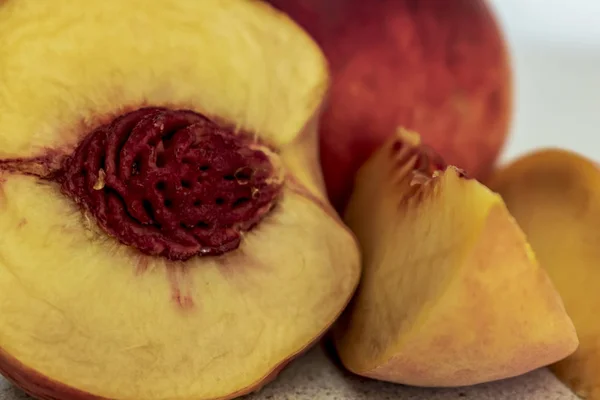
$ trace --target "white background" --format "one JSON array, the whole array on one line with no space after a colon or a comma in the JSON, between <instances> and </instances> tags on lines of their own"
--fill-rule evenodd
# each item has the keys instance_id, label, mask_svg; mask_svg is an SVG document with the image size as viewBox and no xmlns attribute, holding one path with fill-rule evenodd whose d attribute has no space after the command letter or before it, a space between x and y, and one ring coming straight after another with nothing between
<instances>
[{"instance_id":1,"label":"white background","mask_svg":"<svg viewBox=\"0 0 600 400\"><path fill-rule=\"evenodd\" d=\"M510 45L514 64L515 84L515 114L513 119L511 136L505 148L502 160L507 160L538 147L558 146L574 150L600 161L600 0L490 0L497 13Z\"/></svg>"}]
</instances>

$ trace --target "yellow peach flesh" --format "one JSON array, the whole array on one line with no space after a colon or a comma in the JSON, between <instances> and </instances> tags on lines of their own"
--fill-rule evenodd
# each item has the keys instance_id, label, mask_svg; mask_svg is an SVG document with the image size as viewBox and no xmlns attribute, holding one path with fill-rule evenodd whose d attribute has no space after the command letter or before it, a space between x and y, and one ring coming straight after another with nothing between
<instances>
[{"instance_id":1,"label":"yellow peach flesh","mask_svg":"<svg viewBox=\"0 0 600 400\"><path fill-rule=\"evenodd\" d=\"M76 144L82 133L97 125L98 119L120 114L123 109L146 105L190 108L210 117L214 117L251 132L258 132L263 140L284 146L294 139L320 105L328 83L326 63L316 44L283 14L258 1L228 1L160 0L149 3L141 0L103 1L93 5L76 4L67 0L51 0L41 4L34 0L7 0L0 5L0 75L3 81L0 96L0 157L28 156L41 149Z\"/></svg>"},{"instance_id":2,"label":"yellow peach flesh","mask_svg":"<svg viewBox=\"0 0 600 400\"><path fill-rule=\"evenodd\" d=\"M57 197L55 188L38 184L34 178L12 177L4 181L2 206L0 212L0 229L12 235L4 235L0 244L0 342L4 351L45 376L89 392L111 398L157 398L162 393L193 393L196 398L214 398L245 388L240 383L258 381L280 362L303 349L312 338L318 337L344 306L356 278L331 260L346 258L349 237L329 234L339 229L331 218L324 218L317 206L301 196L291 193L283 200L279 210L246 236L239 250L218 258L200 258L177 264L142 256L108 238L85 236L79 211L67 198L50 202L45 199Z\"/></svg>"},{"instance_id":3,"label":"yellow peach flesh","mask_svg":"<svg viewBox=\"0 0 600 400\"><path fill-rule=\"evenodd\" d=\"M560 298L536 260L523 234L507 210L500 197L476 181L465 178L461 172L451 166L426 178L414 169L418 160L413 150L419 145L417 136L403 132L385 144L360 170L345 219L356 234L363 252L363 277L355 299L336 329L338 350L345 366L356 373L378 379L420 386L457 386L474 384L518 375L551 363L571 354L577 346L577 338L572 324L565 312ZM375 212L364 213L366 207Z\"/></svg>"}]
</instances>

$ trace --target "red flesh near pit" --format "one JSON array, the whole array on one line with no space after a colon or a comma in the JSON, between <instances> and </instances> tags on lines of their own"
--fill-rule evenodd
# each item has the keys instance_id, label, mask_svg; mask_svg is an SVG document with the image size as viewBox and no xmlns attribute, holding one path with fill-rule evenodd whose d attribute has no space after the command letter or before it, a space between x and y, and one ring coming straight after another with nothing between
<instances>
[{"instance_id":1,"label":"red flesh near pit","mask_svg":"<svg viewBox=\"0 0 600 400\"><path fill-rule=\"evenodd\" d=\"M242 232L250 229L272 208L280 192L282 181L276 177L277 172L268 155L249 137L232 133L199 114L185 110L176 111L160 108L144 108L124 115L98 128L86 137L67 160L56 177L64 192L92 215L103 230L124 244L134 247L146 254L165 257L170 260L185 260L198 255L219 255L239 247Z\"/></svg>"}]
</instances>

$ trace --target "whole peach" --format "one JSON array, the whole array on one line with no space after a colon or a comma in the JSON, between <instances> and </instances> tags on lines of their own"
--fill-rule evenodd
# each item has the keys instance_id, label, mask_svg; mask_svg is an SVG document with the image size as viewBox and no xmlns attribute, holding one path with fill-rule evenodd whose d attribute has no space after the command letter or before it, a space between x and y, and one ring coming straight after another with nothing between
<instances>
[{"instance_id":1,"label":"whole peach","mask_svg":"<svg viewBox=\"0 0 600 400\"><path fill-rule=\"evenodd\" d=\"M484 179L491 171L507 136L511 115L511 98L512 86L510 62L505 40L491 7L483 0L266 0L271 4L284 11L312 35L323 49L328 59L333 77L328 106L321 121L321 159L329 196L338 210L343 209L351 191L356 171L373 151L400 126L419 131L425 143L431 146L450 163L464 169L474 178Z\"/></svg>"}]
</instances>

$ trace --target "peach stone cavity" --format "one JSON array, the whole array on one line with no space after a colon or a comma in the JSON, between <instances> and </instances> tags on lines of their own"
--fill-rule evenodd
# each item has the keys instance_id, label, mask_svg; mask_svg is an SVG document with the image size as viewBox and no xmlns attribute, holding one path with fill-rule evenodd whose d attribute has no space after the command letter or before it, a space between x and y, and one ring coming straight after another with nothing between
<instances>
[{"instance_id":1,"label":"peach stone cavity","mask_svg":"<svg viewBox=\"0 0 600 400\"><path fill-rule=\"evenodd\" d=\"M142 108L119 117L95 130L82 140L56 177L64 192L93 217L104 231L124 244L132 246L149 255L163 256L171 260L185 260L198 255L219 255L239 247L242 233L252 228L275 205L283 181L274 162L277 155L251 137L224 129L198 113L185 110L170 110L162 108Z\"/></svg>"}]
</instances>

